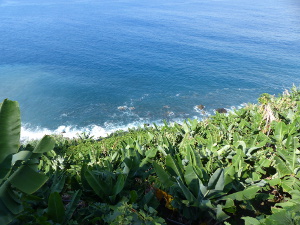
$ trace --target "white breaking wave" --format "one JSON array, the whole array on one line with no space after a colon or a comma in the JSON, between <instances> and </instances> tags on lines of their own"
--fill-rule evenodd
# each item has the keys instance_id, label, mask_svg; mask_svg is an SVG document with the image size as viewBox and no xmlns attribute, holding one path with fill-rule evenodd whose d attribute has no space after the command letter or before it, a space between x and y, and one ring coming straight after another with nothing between
<instances>
[{"instance_id":1,"label":"white breaking wave","mask_svg":"<svg viewBox=\"0 0 300 225\"><path fill-rule=\"evenodd\" d=\"M25 143L29 141L41 139L45 135L60 135L66 138L77 138L84 133L87 134L94 139L98 139L102 137L106 137L111 134L119 130L127 131L129 129L141 127L144 127L144 123L148 125L153 126L154 123L159 126L163 125L162 120L152 121L147 120L149 119L145 119L139 118L141 119L125 125L123 124L118 124L105 122L103 126L95 125L91 125L86 127L70 126L66 126L62 125L52 130L47 128L37 127L33 127L29 124L23 124L21 128L21 142ZM212 115L213 112L198 109L198 107L194 106L195 111L201 115L199 116L195 115L190 117L190 118L199 120L200 121L205 117ZM181 123L186 119L182 118L174 118L169 121L170 124L174 123ZM247 105L244 103L236 107L226 108L227 112L233 112L235 108L239 109ZM168 116L174 115L174 112L168 112L171 114Z\"/></svg>"},{"instance_id":2,"label":"white breaking wave","mask_svg":"<svg viewBox=\"0 0 300 225\"><path fill-rule=\"evenodd\" d=\"M93 125L88 127L82 128L75 127L71 126L60 126L56 129L55 130L51 130L47 128L35 127L37 128L31 128L27 125L28 126L22 126L21 131L21 142L23 142L40 139L45 135L61 135L66 138L75 138L82 134L82 133L86 133L95 138L104 137L111 133L110 132L99 126Z\"/></svg>"},{"instance_id":3,"label":"white breaking wave","mask_svg":"<svg viewBox=\"0 0 300 225\"><path fill-rule=\"evenodd\" d=\"M103 127L96 125L91 125L86 127L70 126L60 126L56 129L52 130L47 128L37 127L33 128L28 124L22 125L21 130L21 142L24 143L29 141L41 139L45 135L60 135L66 138L77 138L84 133L87 134L94 139L98 139L101 137L106 137L111 134L119 130L127 131L129 129L140 127L144 127L144 124L149 124L149 122L141 121L133 122L129 124L125 125L117 125L109 123L105 123ZM157 122L156 124L161 124L161 121L154 121L154 123Z\"/></svg>"}]
</instances>

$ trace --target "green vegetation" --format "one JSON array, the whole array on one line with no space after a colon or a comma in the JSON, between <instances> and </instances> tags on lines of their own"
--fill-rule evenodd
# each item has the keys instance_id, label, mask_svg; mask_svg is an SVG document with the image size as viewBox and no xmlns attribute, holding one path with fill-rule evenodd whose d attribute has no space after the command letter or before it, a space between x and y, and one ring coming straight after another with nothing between
<instances>
[{"instance_id":1,"label":"green vegetation","mask_svg":"<svg viewBox=\"0 0 300 225\"><path fill-rule=\"evenodd\" d=\"M101 140L94 140L85 135L77 139L66 139L54 136L55 146L51 137L46 136L39 143L35 142L19 147L20 123L20 115L17 103L6 100L2 103L0 111L0 174L0 218L1 224L180 224L244 224L248 225L269 224L300 224L300 91L294 86L291 91L279 97L263 94L259 99L259 104L250 104L243 108L227 114L218 113L200 122L196 120L188 120L182 124L172 124L134 129L127 132L117 132Z\"/></svg>"},{"instance_id":2,"label":"green vegetation","mask_svg":"<svg viewBox=\"0 0 300 225\"><path fill-rule=\"evenodd\" d=\"M47 176L45 174L38 172L39 158L43 154L53 149L55 142L51 137L45 136L31 151L23 150L18 151L21 125L20 118L20 111L17 103L9 100L4 100L0 107L0 155L0 220L0 224L6 224L13 220L15 217L23 211L23 205L21 201L24 196L29 196L40 188L47 180Z\"/></svg>"}]
</instances>

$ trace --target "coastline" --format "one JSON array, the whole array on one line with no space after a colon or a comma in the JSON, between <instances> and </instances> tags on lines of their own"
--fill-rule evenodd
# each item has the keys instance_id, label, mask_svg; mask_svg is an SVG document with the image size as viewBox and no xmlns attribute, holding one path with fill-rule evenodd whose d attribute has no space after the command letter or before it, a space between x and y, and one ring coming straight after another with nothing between
<instances>
[{"instance_id":1,"label":"coastline","mask_svg":"<svg viewBox=\"0 0 300 225\"><path fill-rule=\"evenodd\" d=\"M190 117L182 118L172 118L167 121L163 119L159 120L152 121L146 120L141 120L133 121L127 124L105 124L102 126L94 124L82 127L75 125L63 125L59 126L55 129L51 129L44 127L36 126L34 127L29 124L22 124L21 133L21 143L26 143L32 141L41 139L45 135L56 135L64 137L62 138L74 139L79 137L82 135L87 135L94 139L104 138L118 131L122 131L126 132L130 129L136 129L147 126L154 126L154 124L158 126L163 126L165 121L171 124L177 123L179 124L183 123L186 119L196 119L200 121L213 115L215 115L215 109L207 111L205 109L199 109L196 104L194 107L194 111L200 115L189 118ZM226 110L228 115L237 109L240 109L246 106L249 103L242 103L242 104L228 108L220 108Z\"/></svg>"}]
</instances>

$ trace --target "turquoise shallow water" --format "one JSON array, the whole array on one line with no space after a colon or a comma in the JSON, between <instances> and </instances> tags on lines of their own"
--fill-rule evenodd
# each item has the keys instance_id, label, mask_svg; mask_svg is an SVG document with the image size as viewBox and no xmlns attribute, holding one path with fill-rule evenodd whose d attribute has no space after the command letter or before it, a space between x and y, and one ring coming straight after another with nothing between
<instances>
[{"instance_id":1,"label":"turquoise shallow water","mask_svg":"<svg viewBox=\"0 0 300 225\"><path fill-rule=\"evenodd\" d=\"M213 113L214 109L222 107L229 108L249 102L255 102L260 93L278 94L293 84L300 85L300 4L295 0L262 1L210 0L197 1L189 0L168 0L164 1L128 0L111 1L81 0L66 1L50 0L44 1L30 0L0 1L0 99L8 98L19 101L21 106L23 126L23 136L33 136L37 134L66 131L73 134L79 131L90 131L96 135L101 135L119 128L154 122L160 123L164 119L170 121L181 121L188 117L201 119L202 115L194 106L201 104L205 105L207 113Z\"/></svg>"}]
</instances>

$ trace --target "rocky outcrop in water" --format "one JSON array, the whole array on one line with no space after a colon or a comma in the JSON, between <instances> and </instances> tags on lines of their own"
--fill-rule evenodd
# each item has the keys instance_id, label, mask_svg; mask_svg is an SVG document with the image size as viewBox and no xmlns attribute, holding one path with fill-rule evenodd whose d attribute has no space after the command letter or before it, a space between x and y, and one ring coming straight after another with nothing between
<instances>
[{"instance_id":1,"label":"rocky outcrop in water","mask_svg":"<svg viewBox=\"0 0 300 225\"><path fill-rule=\"evenodd\" d=\"M199 110L203 110L205 107L205 106L201 104L196 106Z\"/></svg>"},{"instance_id":2,"label":"rocky outcrop in water","mask_svg":"<svg viewBox=\"0 0 300 225\"><path fill-rule=\"evenodd\" d=\"M219 108L214 110L217 112L220 113L227 113L227 110L224 108Z\"/></svg>"}]
</instances>

